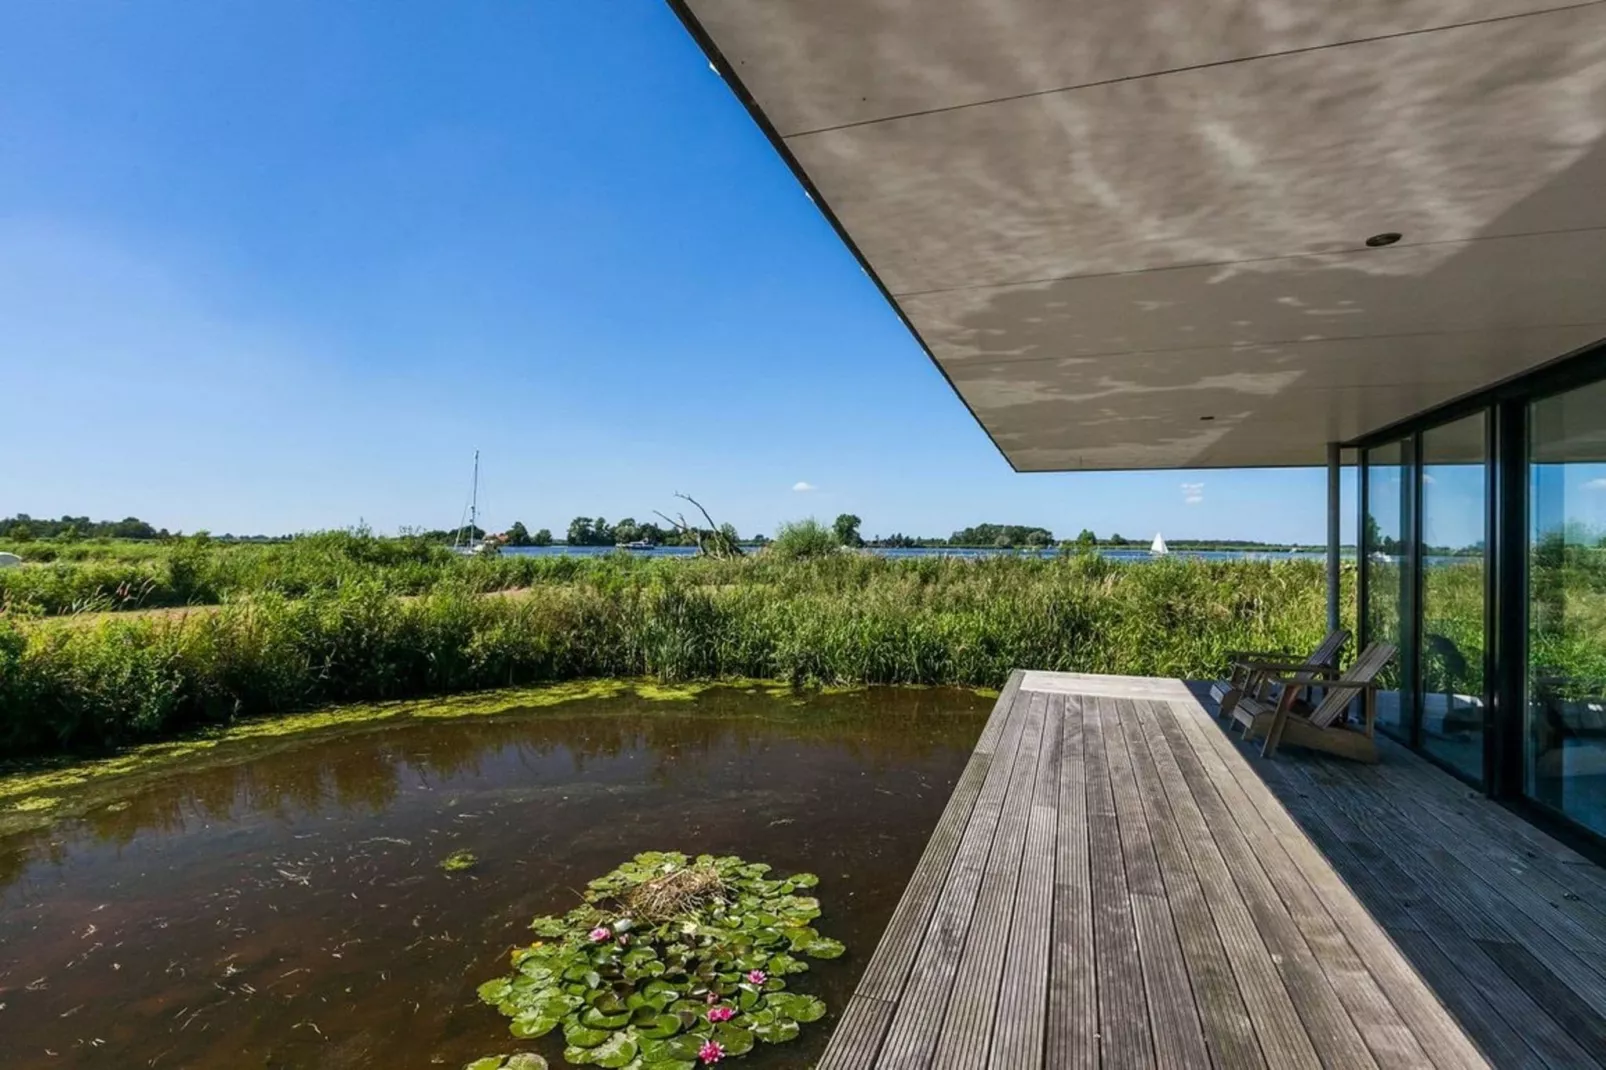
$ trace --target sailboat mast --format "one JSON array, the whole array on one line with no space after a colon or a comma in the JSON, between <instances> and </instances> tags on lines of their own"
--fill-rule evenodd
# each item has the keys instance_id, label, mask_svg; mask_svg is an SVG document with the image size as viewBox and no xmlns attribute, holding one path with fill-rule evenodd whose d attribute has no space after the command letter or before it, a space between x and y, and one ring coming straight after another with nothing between
<instances>
[{"instance_id":1,"label":"sailboat mast","mask_svg":"<svg viewBox=\"0 0 1606 1070\"><path fill-rule=\"evenodd\" d=\"M476 448L474 455L473 476L469 522L468 541L471 545L477 537L477 497L480 451Z\"/></svg>"}]
</instances>

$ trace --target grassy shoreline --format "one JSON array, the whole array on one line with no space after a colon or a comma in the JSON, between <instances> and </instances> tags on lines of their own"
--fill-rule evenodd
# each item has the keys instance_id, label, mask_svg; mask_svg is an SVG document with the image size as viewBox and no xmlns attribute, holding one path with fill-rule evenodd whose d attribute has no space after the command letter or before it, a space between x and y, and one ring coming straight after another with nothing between
<instances>
[{"instance_id":1,"label":"grassy shoreline","mask_svg":"<svg viewBox=\"0 0 1606 1070\"><path fill-rule=\"evenodd\" d=\"M447 582L408 598L371 574L296 597L271 589L225 601L216 611L163 618L107 616L89 626L61 628L42 620L0 615L0 758L101 748L166 738L193 728L338 704L419 698L568 680L647 677L668 683L739 678L777 680L790 685L923 684L998 687L1013 667L1191 677L1213 675L1228 649L1309 648L1324 631L1324 582L1320 563L1165 561L1132 568L1091 555L1052 559L905 559L836 555L825 559L668 562L560 559L516 597L483 598L472 585Z\"/></svg>"}]
</instances>

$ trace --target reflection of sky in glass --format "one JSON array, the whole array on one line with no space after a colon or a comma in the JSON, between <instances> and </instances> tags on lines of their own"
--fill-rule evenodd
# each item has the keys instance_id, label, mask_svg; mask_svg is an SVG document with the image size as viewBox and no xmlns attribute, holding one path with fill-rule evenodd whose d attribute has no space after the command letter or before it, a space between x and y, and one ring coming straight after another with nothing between
<instances>
[{"instance_id":1,"label":"reflection of sky in glass","mask_svg":"<svg viewBox=\"0 0 1606 1070\"><path fill-rule=\"evenodd\" d=\"M1532 469L1530 514L1532 525L1531 534L1535 538L1567 528L1578 528L1576 535L1597 538L1606 533L1606 463L1551 464L1534 465Z\"/></svg>"},{"instance_id":2,"label":"reflection of sky in glass","mask_svg":"<svg viewBox=\"0 0 1606 1070\"><path fill-rule=\"evenodd\" d=\"M1481 464L1425 465L1423 497L1423 540L1429 546L1458 549L1485 542L1485 467Z\"/></svg>"},{"instance_id":3,"label":"reflection of sky in glass","mask_svg":"<svg viewBox=\"0 0 1606 1070\"><path fill-rule=\"evenodd\" d=\"M1402 471L1399 465L1402 451L1398 443L1369 451L1367 470L1367 512L1377 523L1379 535L1383 538L1401 539L1402 535L1401 516Z\"/></svg>"}]
</instances>

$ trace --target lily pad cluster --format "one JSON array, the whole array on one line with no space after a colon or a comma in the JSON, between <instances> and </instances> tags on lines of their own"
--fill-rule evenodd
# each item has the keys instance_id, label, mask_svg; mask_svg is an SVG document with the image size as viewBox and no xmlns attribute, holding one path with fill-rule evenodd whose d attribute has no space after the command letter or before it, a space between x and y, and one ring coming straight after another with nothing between
<instances>
[{"instance_id":1,"label":"lily pad cluster","mask_svg":"<svg viewBox=\"0 0 1606 1070\"><path fill-rule=\"evenodd\" d=\"M818 878L806 872L772 880L769 866L738 858L651 851L588 884L581 904L562 917L537 917L531 927L540 939L511 953L512 974L480 985L479 997L512 1019L509 1031L518 1038L536 1038L562 1028L567 1063L635 1070L692 1070L748 1053L759 1043L781 1043L798 1037L802 1024L818 1020L827 1010L821 999L789 990L789 979L810 969L805 958L830 959L843 954L843 944L821 935L812 923L820 914L818 899L801 893L818 885Z\"/></svg>"}]
</instances>

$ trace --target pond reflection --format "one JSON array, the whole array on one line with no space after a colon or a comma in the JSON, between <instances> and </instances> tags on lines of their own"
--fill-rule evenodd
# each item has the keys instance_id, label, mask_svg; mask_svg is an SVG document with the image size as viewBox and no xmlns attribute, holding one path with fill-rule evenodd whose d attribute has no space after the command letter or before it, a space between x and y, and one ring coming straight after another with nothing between
<instances>
[{"instance_id":1,"label":"pond reflection","mask_svg":"<svg viewBox=\"0 0 1606 1070\"><path fill-rule=\"evenodd\" d=\"M817 965L802 987L826 1000L834 1013L799 1041L755 1054L744 1066L785 1067L810 1065L878 939L992 704L965 692L881 690L794 700L722 689L673 705L618 699L450 721L408 720L307 737L222 745L201 764L100 797L82 816L0 841L0 1066L298 1067L459 1066L477 1055L518 1049L499 1014L475 1001L474 986L500 973L531 916L568 910L584 883L644 849L731 853L821 875L822 930L848 943L847 956ZM480 859L470 872L448 876L438 863L460 849Z\"/></svg>"}]
</instances>

